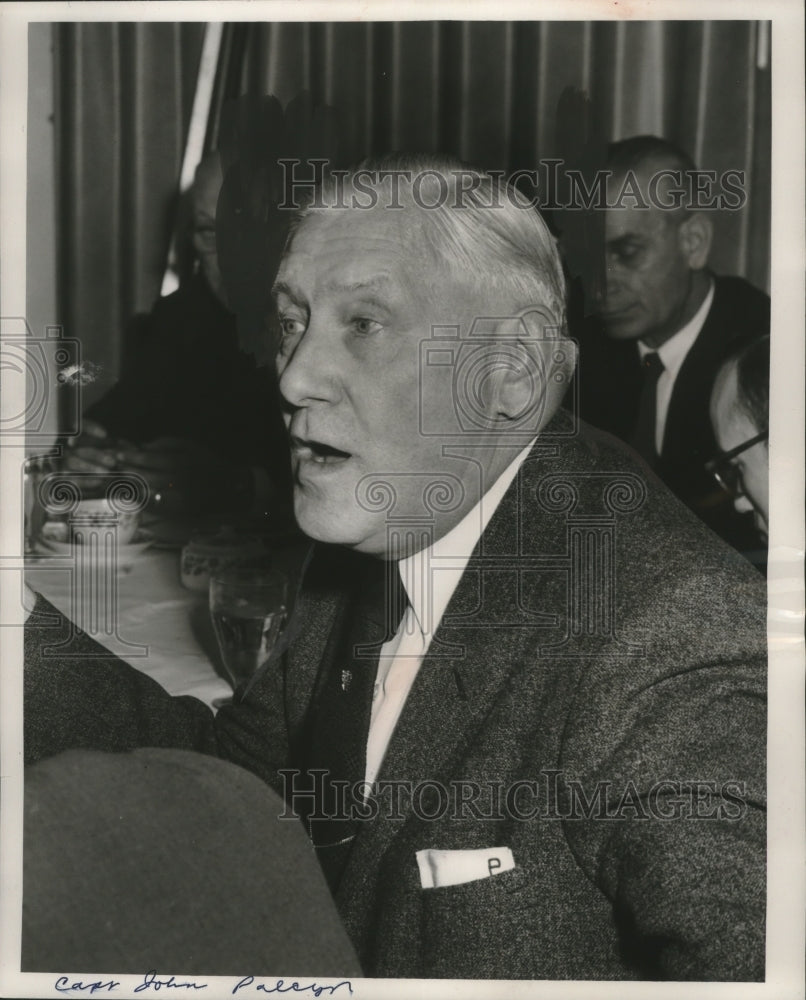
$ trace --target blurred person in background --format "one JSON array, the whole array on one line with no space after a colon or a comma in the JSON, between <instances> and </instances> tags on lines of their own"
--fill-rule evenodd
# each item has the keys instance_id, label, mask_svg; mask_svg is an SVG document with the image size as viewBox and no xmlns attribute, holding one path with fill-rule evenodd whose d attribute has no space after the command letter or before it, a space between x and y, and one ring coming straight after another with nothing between
<instances>
[{"instance_id":1,"label":"blurred person in background","mask_svg":"<svg viewBox=\"0 0 806 1000\"><path fill-rule=\"evenodd\" d=\"M708 464L708 468L731 497L737 511L751 513L760 536L767 541L769 518L769 455L768 451L769 417L770 336L766 335L752 340L731 353L718 371L710 403L711 420L720 454Z\"/></svg>"},{"instance_id":2,"label":"blurred person in background","mask_svg":"<svg viewBox=\"0 0 806 1000\"><path fill-rule=\"evenodd\" d=\"M136 316L129 329L121 377L109 392L85 411L81 434L66 451L64 465L69 470L86 474L118 469L141 474L148 482L151 501L168 514L215 512L259 512L288 498L290 487L289 457L274 375L240 347L235 308L220 266L217 242L216 212L223 181L220 155L211 152L198 165L192 190L192 242L195 259L194 273L175 293L159 299L149 314Z\"/></svg>"}]
</instances>

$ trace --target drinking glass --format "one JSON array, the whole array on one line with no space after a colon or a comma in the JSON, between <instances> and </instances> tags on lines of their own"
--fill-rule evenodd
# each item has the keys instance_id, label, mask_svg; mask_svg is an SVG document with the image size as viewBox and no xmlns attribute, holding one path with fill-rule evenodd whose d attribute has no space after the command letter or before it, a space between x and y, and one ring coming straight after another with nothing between
<instances>
[{"instance_id":1,"label":"drinking glass","mask_svg":"<svg viewBox=\"0 0 806 1000\"><path fill-rule=\"evenodd\" d=\"M50 456L39 456L26 457L23 465L24 477L24 550L26 554L36 553L42 527L48 518L39 495L39 487L45 476L54 471L54 465Z\"/></svg>"},{"instance_id":2,"label":"drinking glass","mask_svg":"<svg viewBox=\"0 0 806 1000\"><path fill-rule=\"evenodd\" d=\"M274 570L258 569L246 567L232 567L215 572L210 580L209 595L210 612L224 667L233 688L252 677L257 670L268 658L276 642L285 620L286 608L287 581L284 575Z\"/></svg>"}]
</instances>

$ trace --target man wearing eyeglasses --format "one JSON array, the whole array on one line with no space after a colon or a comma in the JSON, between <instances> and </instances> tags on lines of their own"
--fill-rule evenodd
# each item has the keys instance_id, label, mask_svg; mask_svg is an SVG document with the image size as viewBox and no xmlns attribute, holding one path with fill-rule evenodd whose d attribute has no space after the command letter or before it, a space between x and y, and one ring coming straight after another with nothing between
<instances>
[{"instance_id":1,"label":"man wearing eyeglasses","mask_svg":"<svg viewBox=\"0 0 806 1000\"><path fill-rule=\"evenodd\" d=\"M718 373L711 398L710 413L716 439L722 453L709 463L708 467L722 487L731 495L736 511L753 512L755 525L760 535L766 540L768 532L769 508L768 441L770 339L768 335L752 341L728 358Z\"/></svg>"}]
</instances>

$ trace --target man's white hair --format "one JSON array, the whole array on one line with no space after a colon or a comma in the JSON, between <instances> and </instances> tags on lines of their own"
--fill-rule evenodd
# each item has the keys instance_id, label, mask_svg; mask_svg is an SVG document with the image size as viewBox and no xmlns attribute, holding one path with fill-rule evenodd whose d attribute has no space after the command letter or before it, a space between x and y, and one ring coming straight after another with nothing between
<instances>
[{"instance_id":1,"label":"man's white hair","mask_svg":"<svg viewBox=\"0 0 806 1000\"><path fill-rule=\"evenodd\" d=\"M491 312L505 309L509 315L531 308L543 309L558 337L565 332L565 279L555 240L533 203L505 180L468 166L458 160L438 154L393 154L365 160L342 176L327 176L321 187L300 210L292 226L290 240L297 227L309 216L350 206L351 194L375 192L378 206L403 217L400 207L417 211L418 233L426 244L417 246L418 252L430 252L435 270L435 286L446 271L460 282L488 298ZM401 221L402 239L415 232L410 211ZM360 174L360 188L354 184Z\"/></svg>"}]
</instances>

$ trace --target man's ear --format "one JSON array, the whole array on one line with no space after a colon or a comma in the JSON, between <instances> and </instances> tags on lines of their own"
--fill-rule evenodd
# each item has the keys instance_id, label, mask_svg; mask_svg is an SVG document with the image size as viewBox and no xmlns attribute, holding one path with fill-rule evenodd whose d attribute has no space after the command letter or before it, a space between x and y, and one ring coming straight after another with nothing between
<instances>
[{"instance_id":1,"label":"man's ear","mask_svg":"<svg viewBox=\"0 0 806 1000\"><path fill-rule=\"evenodd\" d=\"M713 225L711 220L704 212L695 212L681 222L678 228L678 237L681 250L689 265L692 270L702 270L707 264L713 238Z\"/></svg>"},{"instance_id":2,"label":"man's ear","mask_svg":"<svg viewBox=\"0 0 806 1000\"><path fill-rule=\"evenodd\" d=\"M576 343L564 335L564 330L543 307L529 307L499 327L498 335L507 338L512 346L507 365L503 367L497 389L497 413L508 420L530 420L529 416L551 416L562 398L570 381L576 361Z\"/></svg>"}]
</instances>

